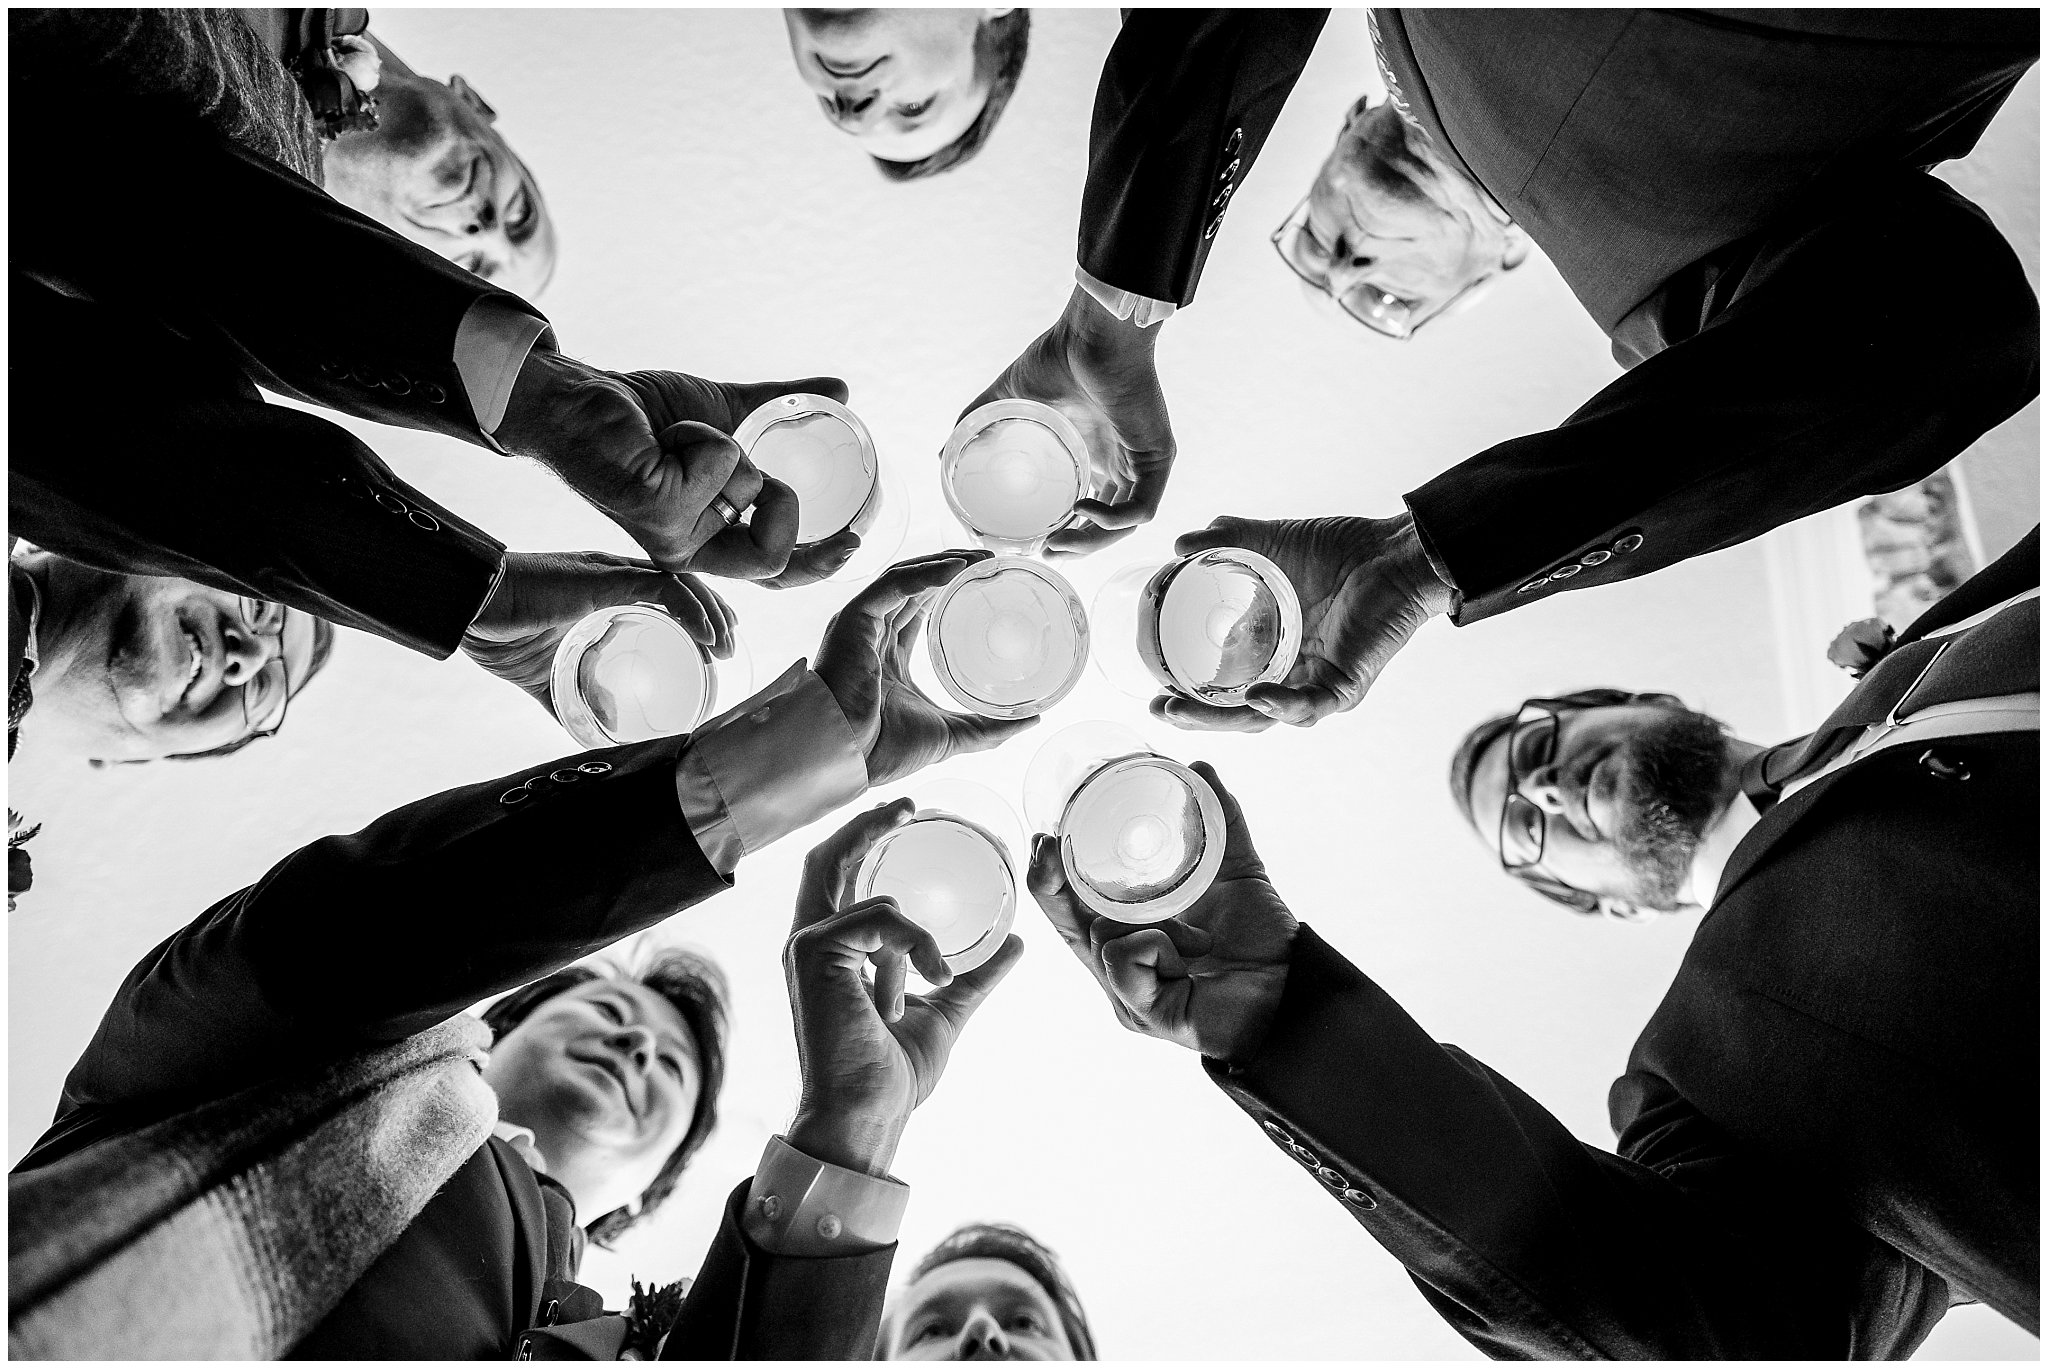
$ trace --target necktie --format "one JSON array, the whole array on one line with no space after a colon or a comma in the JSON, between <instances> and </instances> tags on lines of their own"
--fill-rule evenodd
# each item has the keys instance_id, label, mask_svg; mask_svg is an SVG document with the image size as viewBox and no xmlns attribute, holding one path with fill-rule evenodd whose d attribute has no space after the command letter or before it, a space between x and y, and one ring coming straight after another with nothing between
<instances>
[{"instance_id":1,"label":"necktie","mask_svg":"<svg viewBox=\"0 0 2048 1369\"><path fill-rule=\"evenodd\" d=\"M1907 717L1930 706L2038 689L2040 613L2037 597L2014 604L1978 626L1951 636L1925 638L1894 649L1870 671L1835 711L1810 735L1760 753L1743 768L1743 789L1762 806L1767 806L1786 785L1826 767L1872 725Z\"/></svg>"}]
</instances>

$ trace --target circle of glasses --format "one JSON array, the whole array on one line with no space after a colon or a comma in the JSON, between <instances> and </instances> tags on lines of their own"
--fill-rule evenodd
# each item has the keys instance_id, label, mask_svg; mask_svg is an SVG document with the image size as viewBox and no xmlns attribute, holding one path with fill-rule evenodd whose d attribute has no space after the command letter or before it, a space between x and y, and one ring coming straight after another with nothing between
<instances>
[{"instance_id":1,"label":"circle of glasses","mask_svg":"<svg viewBox=\"0 0 2048 1369\"><path fill-rule=\"evenodd\" d=\"M275 649L263 666L241 686L240 698L248 737L253 740L273 736L282 726L290 699L290 683L282 636L288 613L285 605L248 596L237 596L237 608L247 631L256 636L275 638Z\"/></svg>"}]
</instances>

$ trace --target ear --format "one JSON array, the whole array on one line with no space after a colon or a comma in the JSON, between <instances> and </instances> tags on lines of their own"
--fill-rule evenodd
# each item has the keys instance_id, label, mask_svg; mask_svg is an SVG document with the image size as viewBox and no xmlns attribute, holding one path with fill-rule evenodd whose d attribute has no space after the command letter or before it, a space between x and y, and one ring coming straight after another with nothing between
<instances>
[{"instance_id":1,"label":"ear","mask_svg":"<svg viewBox=\"0 0 2048 1369\"><path fill-rule=\"evenodd\" d=\"M451 74L448 83L449 87L459 100L466 104L488 123L494 123L497 116L494 108L459 74Z\"/></svg>"},{"instance_id":2,"label":"ear","mask_svg":"<svg viewBox=\"0 0 2048 1369\"><path fill-rule=\"evenodd\" d=\"M1520 266L1529 256L1531 249L1531 241L1526 232L1517 224L1510 223L1505 230L1505 244L1501 266L1502 270L1512 270Z\"/></svg>"}]
</instances>

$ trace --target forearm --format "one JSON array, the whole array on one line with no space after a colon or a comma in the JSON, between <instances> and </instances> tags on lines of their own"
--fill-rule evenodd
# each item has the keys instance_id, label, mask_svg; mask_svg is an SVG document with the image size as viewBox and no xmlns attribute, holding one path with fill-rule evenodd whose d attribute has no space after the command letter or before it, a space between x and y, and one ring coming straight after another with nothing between
<instances>
[{"instance_id":1,"label":"forearm","mask_svg":"<svg viewBox=\"0 0 2048 1369\"><path fill-rule=\"evenodd\" d=\"M1626 579L1748 539L1807 514L1925 477L2037 391L2038 311L2013 252L1974 208L1929 178L1915 174L1872 185L1815 222L1791 225L1703 275L1698 294L1667 302L1678 341L1616 380L1557 429L1501 443L1408 494L1407 505L1462 596L1456 621L1471 622L1569 590ZM1944 262L1944 315L1934 328L1912 292L1872 288L1910 257ZM1692 331L1681 316L1689 309L1709 321Z\"/></svg>"},{"instance_id":2,"label":"forearm","mask_svg":"<svg viewBox=\"0 0 2048 1369\"><path fill-rule=\"evenodd\" d=\"M1232 1067L1205 1061L1209 1074L1275 1142L1407 1268L1457 1330L1492 1355L1514 1358L1789 1356L1840 1354L1824 1330L1840 1324L1823 1304L1801 1317L1796 1305L1822 1277L1810 1270L1802 1286L1773 1284L1777 1271L1658 1171L1582 1144L1541 1106L1478 1061L1434 1041L1378 987L1304 928L1298 934L1282 1004L1257 1055Z\"/></svg>"}]
</instances>

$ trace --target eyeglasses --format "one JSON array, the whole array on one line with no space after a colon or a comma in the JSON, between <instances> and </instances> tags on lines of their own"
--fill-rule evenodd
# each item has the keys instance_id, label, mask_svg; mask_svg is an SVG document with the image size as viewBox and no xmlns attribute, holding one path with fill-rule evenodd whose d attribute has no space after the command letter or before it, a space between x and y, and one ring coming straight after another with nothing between
<instances>
[{"instance_id":1,"label":"eyeglasses","mask_svg":"<svg viewBox=\"0 0 2048 1369\"><path fill-rule=\"evenodd\" d=\"M1270 239L1283 262L1308 286L1332 300L1350 318L1383 335L1404 341L1430 320L1450 312L1462 301L1474 300L1502 274L1497 269L1467 284L1436 309L1424 315L1431 301L1404 298L1360 281L1339 293L1331 290L1330 273L1336 261L1309 228L1309 199L1305 197Z\"/></svg>"},{"instance_id":2,"label":"eyeglasses","mask_svg":"<svg viewBox=\"0 0 2048 1369\"><path fill-rule=\"evenodd\" d=\"M258 637L276 637L276 651L257 673L241 685L241 701L249 739L271 737L281 728L290 699L290 684L282 637L288 610L281 604L246 596L237 596L237 608L246 629Z\"/></svg>"},{"instance_id":3,"label":"eyeglasses","mask_svg":"<svg viewBox=\"0 0 2048 1369\"><path fill-rule=\"evenodd\" d=\"M1523 778L1553 763L1556 754L1560 716L1558 709L1547 700L1527 700L1518 709L1513 726L1507 734L1507 787L1502 804L1497 843L1502 869L1513 873L1540 864L1546 847L1548 816L1543 808L1520 792Z\"/></svg>"}]
</instances>

